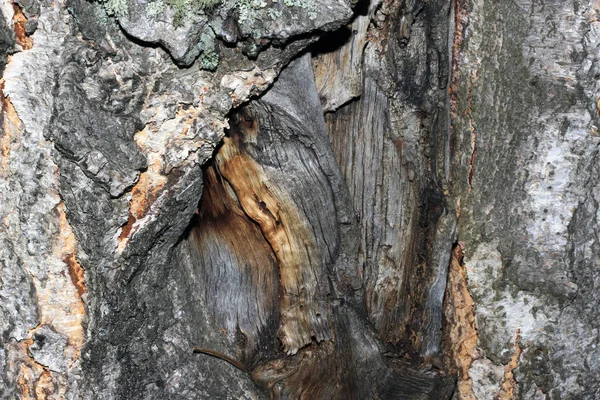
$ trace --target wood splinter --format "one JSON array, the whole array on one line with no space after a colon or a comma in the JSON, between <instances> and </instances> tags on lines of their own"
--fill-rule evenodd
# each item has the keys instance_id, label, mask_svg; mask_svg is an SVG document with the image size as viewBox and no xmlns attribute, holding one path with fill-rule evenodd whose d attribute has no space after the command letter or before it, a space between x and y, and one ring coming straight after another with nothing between
<instances>
[{"instance_id":1,"label":"wood splinter","mask_svg":"<svg viewBox=\"0 0 600 400\"><path fill-rule=\"evenodd\" d=\"M249 374L250 373L246 367L240 362L220 352L204 348L193 348L193 353L199 353L209 355L214 357L225 361L229 363L240 370Z\"/></svg>"}]
</instances>

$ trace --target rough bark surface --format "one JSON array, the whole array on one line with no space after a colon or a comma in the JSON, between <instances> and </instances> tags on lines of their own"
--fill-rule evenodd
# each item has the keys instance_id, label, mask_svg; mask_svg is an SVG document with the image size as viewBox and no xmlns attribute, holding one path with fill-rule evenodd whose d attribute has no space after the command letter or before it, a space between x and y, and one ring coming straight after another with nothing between
<instances>
[{"instance_id":1,"label":"rough bark surface","mask_svg":"<svg viewBox=\"0 0 600 400\"><path fill-rule=\"evenodd\" d=\"M0 6L1 135L0 147L0 398L55 399L209 398L214 399L600 399L598 229L600 197L598 67L600 6L595 1L521 0L506 2L479 0L265 1L228 0L204 10L187 1L183 20L174 3L125 1L110 4L77 0L4 2ZM112 18L106 14L116 3L120 8Z\"/></svg>"},{"instance_id":2,"label":"rough bark surface","mask_svg":"<svg viewBox=\"0 0 600 400\"><path fill-rule=\"evenodd\" d=\"M599 40L597 16L600 11L597 2L559 1L525 1L505 2L461 1L455 39L456 53L453 92L453 175L456 197L460 201L459 240L464 243L466 272L475 307L479 355L472 362L469 372L476 398L512 397L503 383L507 366L513 371L514 397L527 398L595 399L600 396L598 342L598 198L598 73L597 56Z\"/></svg>"}]
</instances>

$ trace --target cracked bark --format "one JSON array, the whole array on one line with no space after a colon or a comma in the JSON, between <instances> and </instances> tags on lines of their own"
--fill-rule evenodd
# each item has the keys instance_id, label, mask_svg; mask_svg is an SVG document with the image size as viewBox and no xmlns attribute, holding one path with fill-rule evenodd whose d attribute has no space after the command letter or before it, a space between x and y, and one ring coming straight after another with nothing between
<instances>
[{"instance_id":1,"label":"cracked bark","mask_svg":"<svg viewBox=\"0 0 600 400\"><path fill-rule=\"evenodd\" d=\"M592 399L600 397L598 231L599 210L597 24L600 7L593 1L393 0L310 2L301 7L268 2L251 22L238 21L233 1L196 14L175 30L169 8L160 20L147 17L146 3L126 2L130 16L106 20L99 4L75 0L50 3L34 1L2 2L0 26L1 107L0 168L0 397L34 399L192 398L365 399ZM218 52L221 61L214 72L202 70L202 51Z\"/></svg>"}]
</instances>

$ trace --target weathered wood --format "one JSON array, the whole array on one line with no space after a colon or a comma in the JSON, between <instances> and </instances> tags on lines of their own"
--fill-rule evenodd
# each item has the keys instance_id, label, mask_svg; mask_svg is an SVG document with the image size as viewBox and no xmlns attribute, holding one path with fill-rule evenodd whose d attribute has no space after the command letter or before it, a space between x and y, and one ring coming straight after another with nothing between
<instances>
[{"instance_id":1,"label":"weathered wood","mask_svg":"<svg viewBox=\"0 0 600 400\"><path fill-rule=\"evenodd\" d=\"M223 176L217 174L213 165L204 172L204 189L197 216L193 217L190 240L194 243L194 259L208 310L222 329L232 344L238 344L237 358L244 363L251 363L256 352L260 349L274 347L274 342L265 339L272 337L272 331L277 328L279 287L276 258L271 248L256 223L244 213L233 190Z\"/></svg>"},{"instance_id":2,"label":"weathered wood","mask_svg":"<svg viewBox=\"0 0 600 400\"><path fill-rule=\"evenodd\" d=\"M413 1L401 4L383 5L377 26L372 25L368 34L379 39L368 44L365 53L365 73L361 98L326 116L334 154L348 184L357 218L360 222L360 264L366 280L366 302L370 318L383 340L395 345L398 350L418 358L439 357L441 340L441 311L450 251L455 235L456 216L451 205L445 198L447 149L445 136L448 130L446 90L449 66L448 33L442 31L447 24L448 2L426 2ZM392 82L395 75L399 82Z\"/></svg>"},{"instance_id":3,"label":"weathered wood","mask_svg":"<svg viewBox=\"0 0 600 400\"><path fill-rule=\"evenodd\" d=\"M364 49L367 43L367 33L371 20L370 10L375 10L378 2L374 1L367 5L363 1L355 10L355 19L349 26L339 30L334 34L329 35L315 45L315 50L319 50L316 55L313 51L316 83L321 104L324 112L333 112L353 99L360 97L362 90L362 78L363 56ZM339 49L331 49L337 45Z\"/></svg>"},{"instance_id":4,"label":"weathered wood","mask_svg":"<svg viewBox=\"0 0 600 400\"><path fill-rule=\"evenodd\" d=\"M355 267L359 248L347 246L355 241L352 236L340 237L340 223L355 227L357 222L347 217L350 199L333 159L312 73L309 54L287 66L268 93L259 100L249 103L232 117L233 124L205 175L205 191L188 240L197 250L193 259L198 263L198 275L209 311L226 333L231 346L252 371L253 380L270 391L272 398L341 399L384 398L444 398L452 388L451 382L440 385L442 381L436 373L423 374L406 365L399 369L392 364L386 365L374 336L359 320L363 309L361 292L356 296L345 280L336 281L334 271L339 260ZM277 342L268 321L280 321L277 336L281 349L272 345ZM358 312L339 303L350 300ZM278 295L280 300L274 308L273 301ZM282 352L296 355L282 358ZM273 274L274 265L279 276Z\"/></svg>"}]
</instances>

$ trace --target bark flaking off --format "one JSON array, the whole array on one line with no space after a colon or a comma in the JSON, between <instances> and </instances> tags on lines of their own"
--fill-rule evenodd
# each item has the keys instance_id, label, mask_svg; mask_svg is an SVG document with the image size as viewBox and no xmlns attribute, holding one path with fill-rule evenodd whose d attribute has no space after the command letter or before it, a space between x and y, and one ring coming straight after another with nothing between
<instances>
[{"instance_id":1,"label":"bark flaking off","mask_svg":"<svg viewBox=\"0 0 600 400\"><path fill-rule=\"evenodd\" d=\"M476 348L477 342L477 332L475 326L474 303L468 289L468 283L465 265L461 262L464 256L461 244L457 244L453 249L449 268L448 281L444 303L446 339L446 353L448 357L445 362L451 364L448 369L458 373L458 380L457 387L459 399L466 400L476 400L472 387L472 381L468 373L472 362L478 355Z\"/></svg>"},{"instance_id":2,"label":"bark flaking off","mask_svg":"<svg viewBox=\"0 0 600 400\"><path fill-rule=\"evenodd\" d=\"M26 19L20 9L14 8L14 27L21 51L11 56L6 65L2 81L2 172L0 212L3 218L0 236L3 251L0 264L5 302L0 306L3 323L3 355L8 362L3 370L0 394L10 395L17 387L24 398L63 398L69 389L76 387L76 377L80 372L80 352L84 341L83 322L86 314L82 297L85 291L84 273L75 256L78 244L70 224L67 220L65 206L59 195L59 179L57 166L52 159L52 145L44 139L40 125L49 118L48 109L43 107L33 113L29 107L42 101L48 100L47 94L30 102L29 95L37 89L50 71L28 75L34 68L35 59L44 55L48 41L35 36L35 46L24 36ZM18 319L12 316L14 309L18 312ZM28 79L21 79L23 73Z\"/></svg>"},{"instance_id":3,"label":"bark flaking off","mask_svg":"<svg viewBox=\"0 0 600 400\"><path fill-rule=\"evenodd\" d=\"M515 378L514 371L519 365L519 359L522 353L522 349L519 342L520 338L520 331L517 330L514 341L514 351L509 362L504 369L504 376L501 383L501 390L495 398L499 400L512 400L517 396L518 384Z\"/></svg>"},{"instance_id":4,"label":"bark flaking off","mask_svg":"<svg viewBox=\"0 0 600 400\"><path fill-rule=\"evenodd\" d=\"M19 5L13 4L14 15L13 16L13 26L15 33L16 42L23 50L27 50L31 49L33 45L33 41L31 37L27 35L26 30L27 19Z\"/></svg>"}]
</instances>

